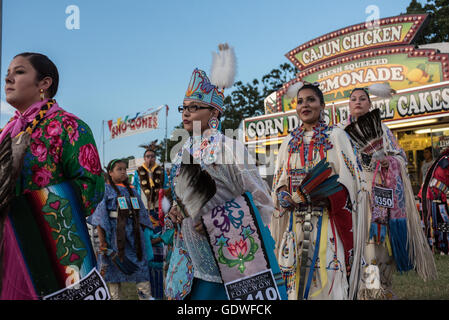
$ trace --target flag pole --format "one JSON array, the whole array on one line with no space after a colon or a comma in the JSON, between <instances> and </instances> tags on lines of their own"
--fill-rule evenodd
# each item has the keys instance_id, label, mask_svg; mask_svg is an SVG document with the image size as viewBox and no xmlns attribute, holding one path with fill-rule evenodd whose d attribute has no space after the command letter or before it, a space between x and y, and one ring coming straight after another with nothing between
<instances>
[{"instance_id":1,"label":"flag pole","mask_svg":"<svg viewBox=\"0 0 449 320\"><path fill-rule=\"evenodd\" d=\"M106 167L105 160L105 139L104 126L105 122L106 121L102 120L102 134L103 140L102 138L103 142L102 140L103 144L102 146L103 152L102 150L103 156L103 167Z\"/></svg>"},{"instance_id":2,"label":"flag pole","mask_svg":"<svg viewBox=\"0 0 449 320\"><path fill-rule=\"evenodd\" d=\"M168 114L168 109L169 109L168 105L165 105L166 109L166 113L165 130L165 157L164 170L165 168L165 163L169 162L168 161L167 155L168 151L168 147L167 132Z\"/></svg>"}]
</instances>

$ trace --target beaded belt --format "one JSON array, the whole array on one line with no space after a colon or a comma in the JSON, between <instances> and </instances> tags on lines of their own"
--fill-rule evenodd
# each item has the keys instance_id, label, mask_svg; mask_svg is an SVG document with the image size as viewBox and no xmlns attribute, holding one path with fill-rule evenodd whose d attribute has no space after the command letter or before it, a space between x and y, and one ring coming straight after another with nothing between
<instances>
[{"instance_id":1,"label":"beaded belt","mask_svg":"<svg viewBox=\"0 0 449 320\"><path fill-rule=\"evenodd\" d=\"M316 216L318 217L323 215L324 208L322 207L312 207L311 210L311 216ZM303 217L307 215L308 213L308 208L306 208L300 207L300 208L295 210L294 212L295 216L299 217Z\"/></svg>"},{"instance_id":2,"label":"beaded belt","mask_svg":"<svg viewBox=\"0 0 449 320\"><path fill-rule=\"evenodd\" d=\"M449 191L449 187L444 184L444 183L440 181L435 178L432 178L429 185L430 187L434 187L441 191L443 193L448 193Z\"/></svg>"}]
</instances>

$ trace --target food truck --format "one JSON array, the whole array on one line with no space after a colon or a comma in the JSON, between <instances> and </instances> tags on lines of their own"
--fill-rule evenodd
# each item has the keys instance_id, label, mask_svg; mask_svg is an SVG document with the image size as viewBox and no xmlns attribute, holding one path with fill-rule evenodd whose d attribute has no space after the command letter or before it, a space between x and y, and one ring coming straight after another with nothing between
<instances>
[{"instance_id":1,"label":"food truck","mask_svg":"<svg viewBox=\"0 0 449 320\"><path fill-rule=\"evenodd\" d=\"M319 82L326 104L325 114L327 123L334 124L349 118L349 108L348 103L351 90L356 87L367 87L372 84L388 82L395 92L390 99L371 96L373 107L381 110L382 121L391 129L408 156L408 168L415 194L420 190L419 172L423 159L423 150L427 147L433 147L434 156L449 146L449 43L438 43L416 46L413 41L430 18L425 14L404 15L381 19L378 24L360 23L323 35L297 47L285 55L299 70L294 79L284 84L280 90L274 92L265 99L265 115L244 119L243 124L243 140L249 150L257 155L258 162L263 164L261 174L271 183L278 148L284 139L300 122L296 114L296 98L289 99L286 94L288 87L299 81Z\"/></svg>"}]
</instances>

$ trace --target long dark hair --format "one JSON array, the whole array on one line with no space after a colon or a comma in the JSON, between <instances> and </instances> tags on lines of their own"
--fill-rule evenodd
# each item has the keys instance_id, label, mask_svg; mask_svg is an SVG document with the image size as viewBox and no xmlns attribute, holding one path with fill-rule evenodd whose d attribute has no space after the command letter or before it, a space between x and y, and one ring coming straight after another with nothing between
<instances>
[{"instance_id":1,"label":"long dark hair","mask_svg":"<svg viewBox=\"0 0 449 320\"><path fill-rule=\"evenodd\" d=\"M59 81L59 75L58 70L55 64L45 55L39 53L25 52L17 55L13 58L22 57L27 58L30 63L37 72L37 81L40 81L46 77L52 78L52 82L51 86L47 90L47 94L49 98L53 98L56 94L58 89Z\"/></svg>"},{"instance_id":2,"label":"long dark hair","mask_svg":"<svg viewBox=\"0 0 449 320\"><path fill-rule=\"evenodd\" d=\"M128 210L121 210L119 206L117 210L119 214L117 224L117 242L118 252L119 258L123 260L125 253L124 254L125 248L126 236L125 232L126 222L128 218ZM133 214L133 221L135 241L136 253L138 260L141 261L142 259L142 253L141 238L139 226L139 212L134 209L132 203L129 204L129 209ZM107 181L113 188L116 192L118 197L120 197L121 193L114 182L109 172L113 170L120 163L128 164L125 160L119 159L115 159L110 161L106 168L106 172L105 176ZM127 189L130 197L136 196L130 186L128 179L124 179L123 183Z\"/></svg>"},{"instance_id":3,"label":"long dark hair","mask_svg":"<svg viewBox=\"0 0 449 320\"><path fill-rule=\"evenodd\" d=\"M371 101L369 93L367 88L359 87L355 87L357 88L354 88L351 92L349 97L351 97L354 92L358 90L361 91L363 91L366 95L367 97L369 102L371 103Z\"/></svg>"},{"instance_id":4,"label":"long dark hair","mask_svg":"<svg viewBox=\"0 0 449 320\"><path fill-rule=\"evenodd\" d=\"M106 180L114 189L117 193L119 195L121 195L120 192L114 182L109 172L114 170L114 169L119 163L123 163L127 166L127 161L120 159L114 159L109 162L106 168L106 175L105 173ZM127 189L130 195L130 196L134 196L134 194L129 184L129 180L127 178L123 183Z\"/></svg>"}]
</instances>

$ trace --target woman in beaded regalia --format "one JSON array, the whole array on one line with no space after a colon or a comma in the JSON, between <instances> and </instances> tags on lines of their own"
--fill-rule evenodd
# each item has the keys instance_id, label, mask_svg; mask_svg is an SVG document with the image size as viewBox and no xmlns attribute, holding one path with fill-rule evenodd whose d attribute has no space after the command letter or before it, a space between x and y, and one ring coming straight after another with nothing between
<instances>
[{"instance_id":1,"label":"woman in beaded regalia","mask_svg":"<svg viewBox=\"0 0 449 320\"><path fill-rule=\"evenodd\" d=\"M15 300L41 299L77 282L96 268L96 260L87 229L85 217L91 215L103 197L104 189L101 166L93 135L88 125L77 117L60 108L53 98L57 91L59 78L56 66L44 55L37 53L23 53L16 56L9 65L6 77L6 100L17 110L14 116L3 129L0 135L1 163L1 173L0 208L3 232L1 242L2 269L1 299Z\"/></svg>"},{"instance_id":2,"label":"woman in beaded regalia","mask_svg":"<svg viewBox=\"0 0 449 320\"><path fill-rule=\"evenodd\" d=\"M241 143L222 134L219 129L220 118L223 113L223 89L232 86L235 72L233 50L226 45L222 45L219 53L229 67L221 69L218 76L212 67L211 81L203 70L194 69L183 103L179 108L182 115L184 129L189 133L188 138L174 158L170 178L175 201L168 216L177 229L174 239L174 246L166 281L166 293L169 299L189 299L196 300L211 299L226 300L227 296L224 285L226 276L252 269L247 259L257 257L257 249L262 245L249 245L249 240L255 241L255 228L246 225L246 213L232 211L240 206L234 199L246 192L251 192L253 202L264 224L268 224L273 210L273 206L267 185L260 176L257 168L245 148ZM213 231L220 231L220 237L211 235L206 219L212 217L225 219L213 227ZM240 241L229 240L229 231L238 226L245 229L239 231L243 236L239 236ZM198 170L199 174L194 179L186 178L189 168L189 157L197 166L191 166L192 170ZM232 203L228 208L232 213L224 218L225 210L215 217L215 209L226 205ZM189 192L190 182L198 185L197 191ZM241 257L241 263L231 268L231 261L236 262ZM216 249L218 244L221 249L218 255Z\"/></svg>"},{"instance_id":3,"label":"woman in beaded regalia","mask_svg":"<svg viewBox=\"0 0 449 320\"><path fill-rule=\"evenodd\" d=\"M379 109L370 110L372 106L370 97L370 93L380 97L390 97L392 89L386 84L375 84L367 88L354 88L350 95L349 104L350 116L348 120L338 125L350 134L353 144L357 151L358 162L362 173L362 177L369 202L369 208L366 212L365 224L365 243L363 255L366 263L361 271L361 281L359 291L357 295L358 299L395 299L392 290L392 278L395 271L404 272L415 269L423 280L436 278L436 268L432 254L422 230L411 184L407 171L407 162L405 153L390 130L385 124L381 123ZM364 127L367 137L365 143L358 140L352 133L359 124Z\"/></svg>"},{"instance_id":4,"label":"woman in beaded regalia","mask_svg":"<svg viewBox=\"0 0 449 320\"><path fill-rule=\"evenodd\" d=\"M317 82L313 84L298 82L289 87L286 95L297 100L296 111L302 124L290 133L281 145L278 154L272 190L272 197L277 210L273 216L270 228L276 243L276 249L279 265L287 285L288 296L290 300L317 299L353 299L358 283L357 275L361 260L359 249L360 230L357 228L360 215L363 211L365 201L359 197L360 185L360 175L353 149L347 136L342 129L329 127L324 120L324 98ZM314 183L308 173L315 170L325 162L329 164L328 174L337 175L333 177L334 189L309 190L305 182L311 180L309 186Z\"/></svg>"}]
</instances>

